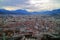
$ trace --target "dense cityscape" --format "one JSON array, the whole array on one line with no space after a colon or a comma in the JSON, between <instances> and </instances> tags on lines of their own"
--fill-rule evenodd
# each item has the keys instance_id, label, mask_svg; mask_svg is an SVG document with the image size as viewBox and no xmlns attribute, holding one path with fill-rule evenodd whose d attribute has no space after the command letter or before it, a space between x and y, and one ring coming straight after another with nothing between
<instances>
[{"instance_id":1,"label":"dense cityscape","mask_svg":"<svg viewBox=\"0 0 60 40\"><path fill-rule=\"evenodd\" d=\"M60 0L0 0L0 40L60 40Z\"/></svg>"},{"instance_id":2,"label":"dense cityscape","mask_svg":"<svg viewBox=\"0 0 60 40\"><path fill-rule=\"evenodd\" d=\"M0 14L0 31L3 31L1 32L0 33L0 38L2 36L2 32L4 32L6 37L17 37L25 35L30 35L30 33L33 37L37 37L37 40L40 40L44 33L45 34L58 34L59 32L55 29L57 28L57 24L55 18L51 16L45 15L46 16L42 15L3 15L1 16ZM26 40L28 40L27 38ZM10 40L11 40L11 39L10 38ZM23 39L22 38L22 40L23 40Z\"/></svg>"}]
</instances>

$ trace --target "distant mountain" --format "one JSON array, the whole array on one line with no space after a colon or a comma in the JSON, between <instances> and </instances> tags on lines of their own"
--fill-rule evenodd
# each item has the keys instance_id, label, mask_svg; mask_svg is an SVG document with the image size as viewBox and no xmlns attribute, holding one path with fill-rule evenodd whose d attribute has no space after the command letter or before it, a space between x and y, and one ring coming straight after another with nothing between
<instances>
[{"instance_id":1,"label":"distant mountain","mask_svg":"<svg viewBox=\"0 0 60 40\"><path fill-rule=\"evenodd\" d=\"M60 20L60 9L55 9L57 10L53 10L51 16L56 17L54 18L59 18Z\"/></svg>"},{"instance_id":2,"label":"distant mountain","mask_svg":"<svg viewBox=\"0 0 60 40\"><path fill-rule=\"evenodd\" d=\"M0 9L0 14L5 14L3 15L9 14L20 15L30 15L30 13L29 12L25 10L21 10L20 8L20 10L10 11L4 9Z\"/></svg>"},{"instance_id":3,"label":"distant mountain","mask_svg":"<svg viewBox=\"0 0 60 40\"><path fill-rule=\"evenodd\" d=\"M57 16L55 15L60 15L60 9L55 9L57 10L52 10L52 15L55 16L53 15Z\"/></svg>"},{"instance_id":4,"label":"distant mountain","mask_svg":"<svg viewBox=\"0 0 60 40\"><path fill-rule=\"evenodd\" d=\"M11 14L13 13L9 11L4 9L0 9L0 14Z\"/></svg>"},{"instance_id":5,"label":"distant mountain","mask_svg":"<svg viewBox=\"0 0 60 40\"><path fill-rule=\"evenodd\" d=\"M39 14L44 15L49 15L53 13L50 11L39 11L37 12L32 12L32 14L39 15Z\"/></svg>"},{"instance_id":6,"label":"distant mountain","mask_svg":"<svg viewBox=\"0 0 60 40\"><path fill-rule=\"evenodd\" d=\"M56 9L51 11L47 10L48 11L41 11L33 12L29 12L26 10L18 9L20 10L9 11L4 9L0 9L0 14L9 14L20 15L41 15L39 14L46 15L56 16L60 16L60 9Z\"/></svg>"},{"instance_id":7,"label":"distant mountain","mask_svg":"<svg viewBox=\"0 0 60 40\"><path fill-rule=\"evenodd\" d=\"M29 13L28 11L19 9L19 10L12 11L13 13L23 15L30 15L30 11Z\"/></svg>"}]
</instances>

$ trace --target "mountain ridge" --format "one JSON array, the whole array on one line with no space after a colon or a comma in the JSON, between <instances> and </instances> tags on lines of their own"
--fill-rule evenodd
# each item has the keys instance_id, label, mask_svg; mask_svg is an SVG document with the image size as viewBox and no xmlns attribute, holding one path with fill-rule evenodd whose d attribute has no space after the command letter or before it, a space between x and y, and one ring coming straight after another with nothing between
<instances>
[{"instance_id":1,"label":"mountain ridge","mask_svg":"<svg viewBox=\"0 0 60 40\"><path fill-rule=\"evenodd\" d=\"M15 14L20 15L35 15L33 14L37 15L41 14L44 15L42 14L48 15L52 15L52 16L56 15L60 15L60 9L56 9L51 11L47 10L48 11L39 11L33 12L29 12L26 10L18 9L20 10L9 11L4 9L0 9L0 14L13 14L17 15Z\"/></svg>"}]
</instances>

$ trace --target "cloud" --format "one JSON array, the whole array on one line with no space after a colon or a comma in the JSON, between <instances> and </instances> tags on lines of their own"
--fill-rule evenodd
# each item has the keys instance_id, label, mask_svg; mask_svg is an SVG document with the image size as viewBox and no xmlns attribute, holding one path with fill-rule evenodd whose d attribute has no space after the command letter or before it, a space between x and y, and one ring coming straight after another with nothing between
<instances>
[{"instance_id":1,"label":"cloud","mask_svg":"<svg viewBox=\"0 0 60 40\"><path fill-rule=\"evenodd\" d=\"M60 3L60 0L52 0L53 3Z\"/></svg>"},{"instance_id":2,"label":"cloud","mask_svg":"<svg viewBox=\"0 0 60 40\"><path fill-rule=\"evenodd\" d=\"M57 0L53 1L55 0L47 0L49 1L45 0L46 1L42 0L42 2L39 0L30 0L30 6L26 8L31 11L38 11L47 10L51 10L60 8L60 2L59 4Z\"/></svg>"},{"instance_id":3,"label":"cloud","mask_svg":"<svg viewBox=\"0 0 60 40\"><path fill-rule=\"evenodd\" d=\"M1 2L0 1L0 6L12 6L23 5L27 5L28 3L27 4L28 0L5 0Z\"/></svg>"},{"instance_id":4,"label":"cloud","mask_svg":"<svg viewBox=\"0 0 60 40\"><path fill-rule=\"evenodd\" d=\"M0 2L0 8L3 8L9 10L21 9L25 9L31 11L35 11L46 10L50 10L60 8L60 0L4 0Z\"/></svg>"}]
</instances>

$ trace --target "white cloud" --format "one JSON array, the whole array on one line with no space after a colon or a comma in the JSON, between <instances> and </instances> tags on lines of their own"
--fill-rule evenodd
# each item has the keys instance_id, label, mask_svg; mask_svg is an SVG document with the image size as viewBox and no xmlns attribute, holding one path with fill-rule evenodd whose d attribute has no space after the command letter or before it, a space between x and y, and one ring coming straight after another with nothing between
<instances>
[{"instance_id":1,"label":"white cloud","mask_svg":"<svg viewBox=\"0 0 60 40\"><path fill-rule=\"evenodd\" d=\"M55 2L51 0L30 0L30 6L27 8L34 11L45 10L50 10L60 8L60 3Z\"/></svg>"},{"instance_id":2,"label":"white cloud","mask_svg":"<svg viewBox=\"0 0 60 40\"><path fill-rule=\"evenodd\" d=\"M26 9L30 11L34 11L45 10L50 10L60 8L60 2L59 4L60 1L58 0L5 0L1 2L0 1L0 5L1 7L0 8L3 8L10 10L21 9Z\"/></svg>"}]
</instances>

